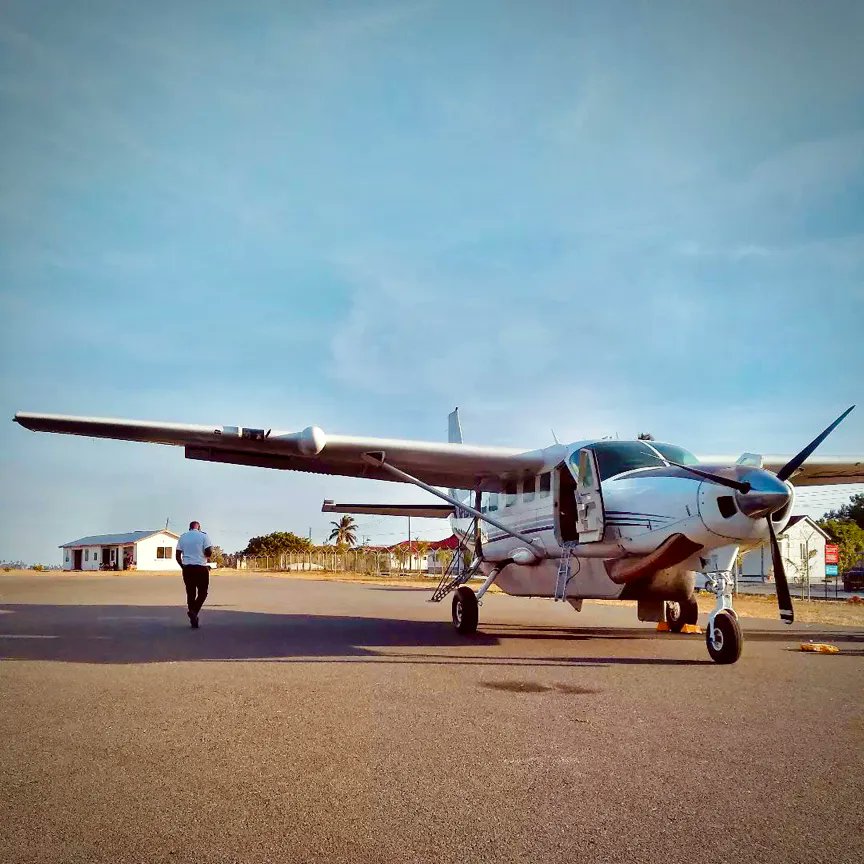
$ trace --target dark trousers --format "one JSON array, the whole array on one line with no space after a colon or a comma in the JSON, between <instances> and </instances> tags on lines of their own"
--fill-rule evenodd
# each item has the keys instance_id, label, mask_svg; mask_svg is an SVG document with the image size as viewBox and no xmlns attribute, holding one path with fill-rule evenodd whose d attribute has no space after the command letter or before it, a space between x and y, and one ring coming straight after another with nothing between
<instances>
[{"instance_id":1,"label":"dark trousers","mask_svg":"<svg viewBox=\"0 0 864 864\"><path fill-rule=\"evenodd\" d=\"M184 565L182 569L184 583L187 595L188 610L197 615L203 605L208 593L210 569L202 565Z\"/></svg>"}]
</instances>

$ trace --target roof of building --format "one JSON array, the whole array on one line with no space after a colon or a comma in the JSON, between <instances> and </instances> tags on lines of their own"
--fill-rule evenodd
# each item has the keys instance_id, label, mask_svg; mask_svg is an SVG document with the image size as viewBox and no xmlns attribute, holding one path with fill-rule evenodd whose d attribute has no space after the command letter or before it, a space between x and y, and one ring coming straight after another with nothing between
<instances>
[{"instance_id":1,"label":"roof of building","mask_svg":"<svg viewBox=\"0 0 864 864\"><path fill-rule=\"evenodd\" d=\"M115 545L132 544L156 534L164 533L179 539L179 535L165 529L156 529L154 530L141 530L123 533L88 536L62 544L59 548L98 545Z\"/></svg>"},{"instance_id":2,"label":"roof of building","mask_svg":"<svg viewBox=\"0 0 864 864\"><path fill-rule=\"evenodd\" d=\"M830 539L830 535L821 528L810 516L805 514L801 515L795 515L791 517L784 531L784 533L790 528L805 520L827 539Z\"/></svg>"},{"instance_id":3,"label":"roof of building","mask_svg":"<svg viewBox=\"0 0 864 864\"><path fill-rule=\"evenodd\" d=\"M440 549L456 549L459 545L459 539L454 535L442 540L432 541L411 540L411 547L416 550L420 543L425 542L426 548L430 551L434 551ZM404 540L389 547L384 547L385 550L389 549L391 551L402 548L408 547L408 540Z\"/></svg>"}]
</instances>

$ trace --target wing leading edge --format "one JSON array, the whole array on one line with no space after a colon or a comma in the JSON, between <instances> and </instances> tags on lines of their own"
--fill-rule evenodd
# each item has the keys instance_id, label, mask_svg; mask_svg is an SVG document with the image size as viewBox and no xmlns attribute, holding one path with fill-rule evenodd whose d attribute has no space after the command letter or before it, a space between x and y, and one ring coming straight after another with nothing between
<instances>
[{"instance_id":1,"label":"wing leading edge","mask_svg":"<svg viewBox=\"0 0 864 864\"><path fill-rule=\"evenodd\" d=\"M422 479L431 485L469 489L478 487L494 491L502 489L504 477L516 478L541 471L545 465L542 451L520 451L515 449L396 439L383 439L327 434L318 427L310 426L298 432L235 426L210 426L105 418L94 418L18 412L13 420L29 430L179 446L184 446L187 459L393 481L392 474L363 461L363 453L384 452L388 462Z\"/></svg>"},{"instance_id":2,"label":"wing leading edge","mask_svg":"<svg viewBox=\"0 0 864 864\"><path fill-rule=\"evenodd\" d=\"M791 483L797 487L864 483L864 455L855 455L825 456L817 453L809 457L805 463L789 478ZM760 456L756 454L745 454L755 464L775 473L788 463L792 456L775 454ZM700 461L709 464L731 464L744 457L734 457L727 455L698 456Z\"/></svg>"}]
</instances>

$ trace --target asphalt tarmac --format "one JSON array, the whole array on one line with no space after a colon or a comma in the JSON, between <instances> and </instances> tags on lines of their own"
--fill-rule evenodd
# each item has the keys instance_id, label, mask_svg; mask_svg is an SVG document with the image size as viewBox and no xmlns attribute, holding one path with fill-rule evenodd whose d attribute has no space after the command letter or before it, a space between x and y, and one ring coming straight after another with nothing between
<instances>
[{"instance_id":1,"label":"asphalt tarmac","mask_svg":"<svg viewBox=\"0 0 864 864\"><path fill-rule=\"evenodd\" d=\"M633 608L587 604L583 612L547 601L488 596L481 610L481 631L473 640L458 636L449 624L449 603L429 604L424 590L250 576L214 577L199 631L188 629L180 577L17 575L0 573L0 856L3 862L287 862L676 861L841 862L864 861L864 631L742 620L747 638L739 664L722 667L709 662L703 637L660 634L636 620ZM805 639L829 639L843 650L840 655L811 655L796 650Z\"/></svg>"}]
</instances>

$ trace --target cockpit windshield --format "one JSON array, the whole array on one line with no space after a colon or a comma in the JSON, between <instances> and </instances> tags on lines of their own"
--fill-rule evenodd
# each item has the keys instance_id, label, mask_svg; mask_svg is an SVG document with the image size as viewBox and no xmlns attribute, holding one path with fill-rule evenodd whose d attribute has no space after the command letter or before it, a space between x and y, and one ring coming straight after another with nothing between
<instances>
[{"instance_id":1,"label":"cockpit windshield","mask_svg":"<svg viewBox=\"0 0 864 864\"><path fill-rule=\"evenodd\" d=\"M686 465L696 465L700 462L692 453L679 446L651 441L650 445L668 459L673 462Z\"/></svg>"},{"instance_id":2,"label":"cockpit windshield","mask_svg":"<svg viewBox=\"0 0 864 864\"><path fill-rule=\"evenodd\" d=\"M596 454L601 481L635 469L658 467L664 464L655 450L671 461L691 465L699 464L693 454L678 446L654 442L634 441L601 441L587 446ZM574 472L578 472L578 451L571 455L571 467Z\"/></svg>"}]
</instances>

